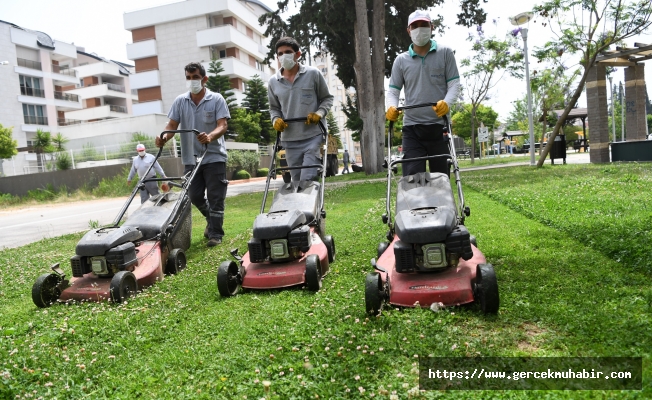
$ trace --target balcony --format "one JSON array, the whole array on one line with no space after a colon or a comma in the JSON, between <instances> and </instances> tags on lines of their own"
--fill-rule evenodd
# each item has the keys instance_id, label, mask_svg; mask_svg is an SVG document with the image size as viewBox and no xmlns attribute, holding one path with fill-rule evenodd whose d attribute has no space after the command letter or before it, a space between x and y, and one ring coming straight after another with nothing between
<instances>
[{"instance_id":1,"label":"balcony","mask_svg":"<svg viewBox=\"0 0 652 400\"><path fill-rule=\"evenodd\" d=\"M141 41L131 44L127 44L127 58L131 60L136 60L153 56L157 56L157 48L155 39L151 39L149 40Z\"/></svg>"},{"instance_id":2,"label":"balcony","mask_svg":"<svg viewBox=\"0 0 652 400\"><path fill-rule=\"evenodd\" d=\"M123 106L113 105L109 105L109 107L110 111L122 113L128 113L127 107Z\"/></svg>"},{"instance_id":3,"label":"balcony","mask_svg":"<svg viewBox=\"0 0 652 400\"><path fill-rule=\"evenodd\" d=\"M40 62L18 58L17 59L17 65L22 67L39 70L42 70L42 65Z\"/></svg>"},{"instance_id":4,"label":"balcony","mask_svg":"<svg viewBox=\"0 0 652 400\"><path fill-rule=\"evenodd\" d=\"M129 76L131 88L135 90L140 89L161 86L160 73L158 70L150 70L152 71L140 72Z\"/></svg>"},{"instance_id":5,"label":"balcony","mask_svg":"<svg viewBox=\"0 0 652 400\"><path fill-rule=\"evenodd\" d=\"M82 122L81 120L77 120L61 118L58 118L57 120L58 126L67 126L81 124Z\"/></svg>"},{"instance_id":6,"label":"balcony","mask_svg":"<svg viewBox=\"0 0 652 400\"><path fill-rule=\"evenodd\" d=\"M47 117L39 116L26 116L28 115L24 116L24 120L25 124L36 125L48 125L48 119Z\"/></svg>"},{"instance_id":7,"label":"balcony","mask_svg":"<svg viewBox=\"0 0 652 400\"><path fill-rule=\"evenodd\" d=\"M73 77L77 77L77 73L76 70L70 68L64 67L54 64L51 65L52 69L52 72L58 74L65 75Z\"/></svg>"},{"instance_id":8,"label":"balcony","mask_svg":"<svg viewBox=\"0 0 652 400\"><path fill-rule=\"evenodd\" d=\"M110 83L106 83L108 90L116 91L118 92L125 93L125 87L120 85Z\"/></svg>"},{"instance_id":9,"label":"balcony","mask_svg":"<svg viewBox=\"0 0 652 400\"><path fill-rule=\"evenodd\" d=\"M37 97L44 98L45 94L44 90L28 87L21 85L20 87L21 95Z\"/></svg>"},{"instance_id":10,"label":"balcony","mask_svg":"<svg viewBox=\"0 0 652 400\"><path fill-rule=\"evenodd\" d=\"M82 78L91 76L107 78L116 78L114 77L124 78L124 75L120 74L120 69L117 65L104 62L98 62L80 66L74 68L77 72L77 77Z\"/></svg>"},{"instance_id":11,"label":"balcony","mask_svg":"<svg viewBox=\"0 0 652 400\"><path fill-rule=\"evenodd\" d=\"M78 95L82 99L102 97L122 98L124 99L129 98L134 99L136 96L130 93L128 95L124 86L110 83L106 83L102 84L80 87L66 92L68 93Z\"/></svg>"},{"instance_id":12,"label":"balcony","mask_svg":"<svg viewBox=\"0 0 652 400\"><path fill-rule=\"evenodd\" d=\"M217 45L223 45L227 47L238 47L251 53L256 59L261 60L266 58L266 51L261 52L261 46L246 35L229 25L223 25L202 30L196 32L197 47L205 47Z\"/></svg>"},{"instance_id":13,"label":"balcony","mask_svg":"<svg viewBox=\"0 0 652 400\"><path fill-rule=\"evenodd\" d=\"M83 122L91 120L98 120L110 118L123 118L127 116L128 109L124 106L106 104L103 106L93 107L80 110L65 112L65 120L81 120Z\"/></svg>"},{"instance_id":14,"label":"balcony","mask_svg":"<svg viewBox=\"0 0 652 400\"><path fill-rule=\"evenodd\" d=\"M75 94L68 93L59 91L54 91L54 98L60 100L75 102L79 103L79 96Z\"/></svg>"},{"instance_id":15,"label":"balcony","mask_svg":"<svg viewBox=\"0 0 652 400\"><path fill-rule=\"evenodd\" d=\"M136 116L150 114L163 114L163 108L161 100L151 101L142 103L134 104L132 110L133 108L133 115Z\"/></svg>"},{"instance_id":16,"label":"balcony","mask_svg":"<svg viewBox=\"0 0 652 400\"><path fill-rule=\"evenodd\" d=\"M238 59L232 57L229 57L218 60L222 62L222 66L224 70L221 74L230 76L228 78L239 77L247 81L257 74L263 81L267 82L270 77L268 74L255 68L250 65L243 62ZM208 72L210 63L205 62L201 63Z\"/></svg>"}]
</instances>

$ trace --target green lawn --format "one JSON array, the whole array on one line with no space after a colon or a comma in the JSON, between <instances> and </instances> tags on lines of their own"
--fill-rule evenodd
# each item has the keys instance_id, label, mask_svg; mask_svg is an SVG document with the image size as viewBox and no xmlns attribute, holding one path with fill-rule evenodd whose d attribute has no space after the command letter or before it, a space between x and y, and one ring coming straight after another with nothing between
<instances>
[{"instance_id":1,"label":"green lawn","mask_svg":"<svg viewBox=\"0 0 652 400\"><path fill-rule=\"evenodd\" d=\"M367 318L364 311L364 276L371 268L369 263L386 231L379 216L384 212L385 183L379 182L340 187L327 190L327 230L336 240L337 258L319 294L301 290L250 292L226 300L218 297L215 273L220 262L228 259L229 248L245 249L262 194L250 194L227 199L224 245L206 250L202 236L204 225L195 210L193 245L188 254L188 268L178 276L168 278L123 305L103 304L62 305L39 311L30 301L31 284L51 263L60 262L67 268L80 234L45 240L21 248L0 251L0 399L12 399L30 394L35 398L191 398L258 399L262 397L286 399L325 398L387 398L393 393L405 400L418 384L418 356L644 356L644 392L522 392L416 392L423 398L652 398L652 331L651 238L652 214L652 171L646 164L503 168L463 173L466 201L473 212L466 222L488 260L496 267L501 296L501 307L498 317L485 317L474 307L448 309L435 313L426 309L387 310L381 317ZM272 383L267 392L263 382Z\"/></svg>"}]
</instances>

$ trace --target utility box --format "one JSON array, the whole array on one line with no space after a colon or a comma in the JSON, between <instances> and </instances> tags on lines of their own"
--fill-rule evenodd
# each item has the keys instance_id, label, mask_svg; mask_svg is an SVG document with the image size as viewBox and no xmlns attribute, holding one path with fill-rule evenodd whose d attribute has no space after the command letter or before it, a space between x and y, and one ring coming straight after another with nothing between
<instances>
[{"instance_id":1,"label":"utility box","mask_svg":"<svg viewBox=\"0 0 652 400\"><path fill-rule=\"evenodd\" d=\"M563 159L563 164L566 164L566 142L565 135L557 135L554 140L550 153L551 164L555 165L554 164L554 160L559 158Z\"/></svg>"}]
</instances>

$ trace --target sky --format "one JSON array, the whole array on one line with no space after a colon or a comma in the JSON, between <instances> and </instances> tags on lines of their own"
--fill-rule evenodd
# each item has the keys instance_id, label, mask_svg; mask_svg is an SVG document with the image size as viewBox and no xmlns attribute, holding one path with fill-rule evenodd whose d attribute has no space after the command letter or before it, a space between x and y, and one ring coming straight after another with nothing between
<instances>
[{"instance_id":1,"label":"sky","mask_svg":"<svg viewBox=\"0 0 652 400\"><path fill-rule=\"evenodd\" d=\"M26 0L21 2L15 1L0 1L0 20L7 21L28 29L43 31L54 39L84 47L87 52L95 53L106 58L133 64L126 56L126 45L131 42L131 32L124 30L123 13L176 2L179 0L113 0L106 2L83 0ZM470 32L475 30L455 25L459 9L457 0L447 0L445 5L431 10L432 17L441 13L448 28L443 36L435 35L434 39L454 49L459 64L462 58L470 56L472 43L465 40ZM494 35L501 37L514 28L509 22L509 16L533 9L531 8L541 0L521 0L506 8L506 0L491 0L483 6L488 14L484 30L486 36ZM513 108L512 101L525 97L526 89L525 80L503 77L490 93L491 99L485 103L498 111L500 120L505 120ZM531 22L529 28L528 46L531 54L532 49L543 44L552 37L550 29ZM630 47L636 41L644 43L652 43L652 32L646 35L627 41ZM623 68L618 68L613 79L614 83L623 81ZM647 69L646 81L649 88L652 83L652 61ZM276 9L276 0L261 0L272 9ZM538 67L536 60L530 56L530 71L534 70ZM585 106L586 102L583 96L580 100L580 107ZM491 22L496 19L496 26Z\"/></svg>"}]
</instances>

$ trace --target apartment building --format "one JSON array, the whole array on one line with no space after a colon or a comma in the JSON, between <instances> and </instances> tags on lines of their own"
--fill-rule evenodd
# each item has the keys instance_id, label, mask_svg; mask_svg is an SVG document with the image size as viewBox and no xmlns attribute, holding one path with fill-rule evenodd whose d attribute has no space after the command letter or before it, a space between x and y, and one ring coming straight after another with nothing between
<instances>
[{"instance_id":1,"label":"apartment building","mask_svg":"<svg viewBox=\"0 0 652 400\"><path fill-rule=\"evenodd\" d=\"M184 66L193 61L202 63L208 72L210 62L214 57L221 60L225 75L229 77L236 100L240 102L244 97L247 81L257 74L266 82L275 71L262 63L267 54L268 40L264 36L264 29L258 24L258 17L264 13L272 10L259 0L188 0L156 7L124 13L124 27L132 33L132 43L127 45L127 55L135 64L135 74L131 75L131 87L138 90L139 103L133 106L134 116L155 113L167 113L174 99L180 94L187 91L184 74Z\"/></svg>"},{"instance_id":2,"label":"apartment building","mask_svg":"<svg viewBox=\"0 0 652 400\"><path fill-rule=\"evenodd\" d=\"M128 65L114 62L86 52L73 44L54 40L46 33L28 29L0 20L0 87L3 94L0 98L0 123L6 127L13 127L13 136L17 141L20 154L11 160L11 169L6 164L10 161L4 160L2 171L7 175L38 171L36 156L31 148L38 129L56 134L68 125L122 117L131 115L132 104L138 98L130 89Z\"/></svg>"},{"instance_id":3,"label":"apartment building","mask_svg":"<svg viewBox=\"0 0 652 400\"><path fill-rule=\"evenodd\" d=\"M360 142L354 142L351 136L352 132L345 126L347 119L346 115L343 110L343 104L346 104L346 89L341 81L337 76L337 65L333 63L332 59L327 52L322 56L317 56L313 58L315 67L319 69L324 77L328 85L330 93L334 96L333 106L331 110L338 124L340 132L340 138L344 149L349 150L351 159L355 159L361 162Z\"/></svg>"}]
</instances>

